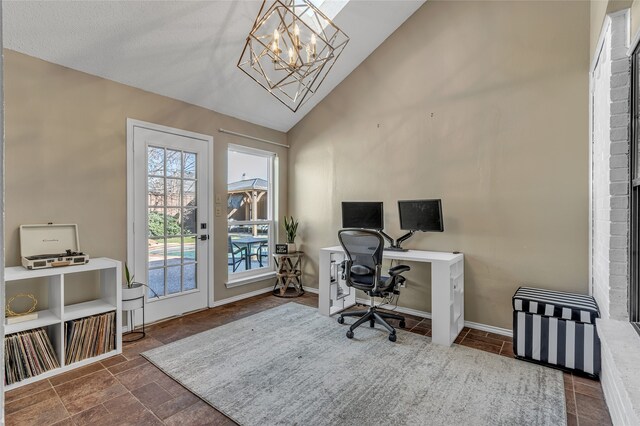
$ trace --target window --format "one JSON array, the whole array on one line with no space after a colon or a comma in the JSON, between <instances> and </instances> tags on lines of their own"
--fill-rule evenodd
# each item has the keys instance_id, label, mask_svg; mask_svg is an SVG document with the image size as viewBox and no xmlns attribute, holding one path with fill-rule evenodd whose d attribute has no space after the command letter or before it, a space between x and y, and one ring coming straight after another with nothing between
<instances>
[{"instance_id":1,"label":"window","mask_svg":"<svg viewBox=\"0 0 640 426\"><path fill-rule=\"evenodd\" d=\"M631 225L630 240L631 244L630 251L630 259L631 271L629 291L629 310L630 322L635 323L636 329L640 334L640 328L637 323L640 322L640 154L640 58L640 47L637 47L632 56L632 82L631 105L632 116L631 123L631 163L630 174L631 182L630 219Z\"/></svg>"},{"instance_id":2,"label":"window","mask_svg":"<svg viewBox=\"0 0 640 426\"><path fill-rule=\"evenodd\" d=\"M228 232L228 273L238 278L259 274L273 270L271 255L274 245L274 212L275 200L273 187L274 165L275 153L238 146L230 146L228 150L228 183L227 206Z\"/></svg>"},{"instance_id":3,"label":"window","mask_svg":"<svg viewBox=\"0 0 640 426\"><path fill-rule=\"evenodd\" d=\"M324 0L311 0L311 3L327 16L330 20L334 20L338 14L349 2L349 0L334 0L330 1Z\"/></svg>"}]
</instances>

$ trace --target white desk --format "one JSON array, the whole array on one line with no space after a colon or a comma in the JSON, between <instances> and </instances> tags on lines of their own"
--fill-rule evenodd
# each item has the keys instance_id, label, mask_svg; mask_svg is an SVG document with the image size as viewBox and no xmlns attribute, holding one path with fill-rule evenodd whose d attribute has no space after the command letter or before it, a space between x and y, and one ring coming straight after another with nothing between
<instances>
[{"instance_id":1,"label":"white desk","mask_svg":"<svg viewBox=\"0 0 640 426\"><path fill-rule=\"evenodd\" d=\"M432 342L439 344L450 346L464 326L464 254L410 250L405 252L391 251L384 251L383 258L397 260L404 262L424 262L431 263L432 311ZM338 264L345 259L344 251L340 245L321 249L319 257L319 312L324 315L333 315L356 304L355 289L347 286L338 270Z\"/></svg>"}]
</instances>

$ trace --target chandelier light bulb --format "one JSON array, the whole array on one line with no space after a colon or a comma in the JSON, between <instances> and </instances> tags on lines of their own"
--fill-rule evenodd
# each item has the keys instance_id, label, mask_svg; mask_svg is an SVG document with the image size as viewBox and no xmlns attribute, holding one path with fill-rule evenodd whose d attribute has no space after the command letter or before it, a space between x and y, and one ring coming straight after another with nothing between
<instances>
[{"instance_id":1,"label":"chandelier light bulb","mask_svg":"<svg viewBox=\"0 0 640 426\"><path fill-rule=\"evenodd\" d=\"M302 47L302 45L300 43L300 30L297 24L294 24L294 43L297 49L301 49Z\"/></svg>"},{"instance_id":2,"label":"chandelier light bulb","mask_svg":"<svg viewBox=\"0 0 640 426\"><path fill-rule=\"evenodd\" d=\"M314 59L316 56L316 45L317 43L315 34L312 34L310 43L311 45L311 55Z\"/></svg>"},{"instance_id":3,"label":"chandelier light bulb","mask_svg":"<svg viewBox=\"0 0 640 426\"><path fill-rule=\"evenodd\" d=\"M289 65L292 67L296 66L295 65L295 60L293 50L294 49L290 48L288 49L289 59Z\"/></svg>"}]
</instances>

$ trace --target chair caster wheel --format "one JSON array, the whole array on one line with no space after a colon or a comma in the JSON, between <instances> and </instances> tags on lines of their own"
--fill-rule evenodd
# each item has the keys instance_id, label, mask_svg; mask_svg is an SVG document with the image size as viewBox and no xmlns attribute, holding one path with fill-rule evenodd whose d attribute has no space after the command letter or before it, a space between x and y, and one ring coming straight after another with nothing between
<instances>
[{"instance_id":1,"label":"chair caster wheel","mask_svg":"<svg viewBox=\"0 0 640 426\"><path fill-rule=\"evenodd\" d=\"M374 320L370 320L369 324L371 328L374 328L375 326L375 322Z\"/></svg>"},{"instance_id":2,"label":"chair caster wheel","mask_svg":"<svg viewBox=\"0 0 640 426\"><path fill-rule=\"evenodd\" d=\"M351 330L347 331L346 336L346 337L350 339L354 337L354 333Z\"/></svg>"},{"instance_id":3,"label":"chair caster wheel","mask_svg":"<svg viewBox=\"0 0 640 426\"><path fill-rule=\"evenodd\" d=\"M389 339L391 342L395 342L397 338L396 335L397 334L391 334L389 335Z\"/></svg>"},{"instance_id":4,"label":"chair caster wheel","mask_svg":"<svg viewBox=\"0 0 640 426\"><path fill-rule=\"evenodd\" d=\"M404 320L403 320L399 322L399 327L404 329L406 326L406 324Z\"/></svg>"},{"instance_id":5,"label":"chair caster wheel","mask_svg":"<svg viewBox=\"0 0 640 426\"><path fill-rule=\"evenodd\" d=\"M340 324L344 324L344 317L340 316L339 318L338 316L337 322Z\"/></svg>"}]
</instances>

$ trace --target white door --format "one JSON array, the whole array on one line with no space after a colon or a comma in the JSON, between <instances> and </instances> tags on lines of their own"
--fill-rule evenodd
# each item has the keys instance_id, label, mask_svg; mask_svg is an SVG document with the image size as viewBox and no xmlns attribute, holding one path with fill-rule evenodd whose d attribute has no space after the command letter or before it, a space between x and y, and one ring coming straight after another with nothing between
<instances>
[{"instance_id":1,"label":"white door","mask_svg":"<svg viewBox=\"0 0 640 426\"><path fill-rule=\"evenodd\" d=\"M207 307L208 298L209 246L209 166L211 137L138 122L131 120L128 129L132 134L133 161L129 163L133 170L133 194L129 193L133 211L129 210L133 219L130 249L133 248L133 264L129 267L135 275L135 281L142 282L148 285L145 300L145 319L147 323Z\"/></svg>"}]
</instances>

